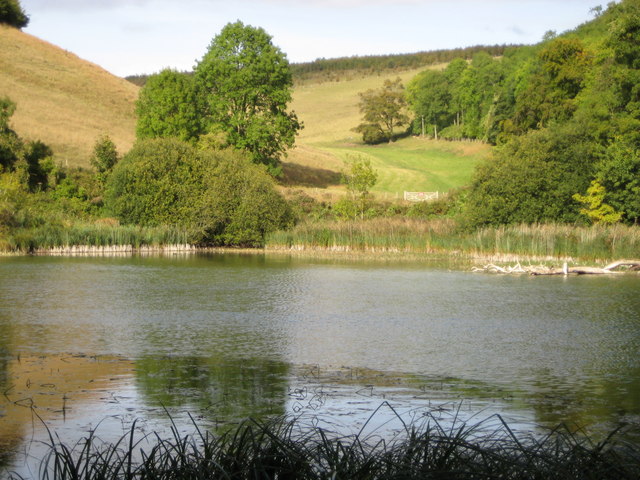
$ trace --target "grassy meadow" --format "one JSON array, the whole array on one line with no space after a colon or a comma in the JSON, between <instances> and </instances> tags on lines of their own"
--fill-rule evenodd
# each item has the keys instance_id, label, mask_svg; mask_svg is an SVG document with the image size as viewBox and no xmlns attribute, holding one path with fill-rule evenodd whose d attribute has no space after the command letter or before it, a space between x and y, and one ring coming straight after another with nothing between
<instances>
[{"instance_id":1,"label":"grassy meadow","mask_svg":"<svg viewBox=\"0 0 640 480\"><path fill-rule=\"evenodd\" d=\"M359 154L369 158L380 175L373 192L391 199L401 195L404 190L421 191L445 191L467 183L476 162L489 153L490 147L479 144L471 146L456 142L439 142L415 138L405 138L388 145L368 146L362 143L359 134L350 130L362 122L358 105L360 92L381 87L384 80L400 77L405 85L422 69L367 75L342 75L340 81L307 81L296 84L291 107L305 124L296 145L285 160L283 186L307 189L314 197L337 198L345 192L340 182L340 172L350 155ZM140 88L66 51L21 31L0 25L0 95L7 95L18 105L10 124L22 138L42 141L51 146L58 161L64 165L88 167L93 146L100 135L107 134L112 138L121 154L129 150L135 139L135 102ZM446 65L436 65L428 68L441 69Z\"/></svg>"},{"instance_id":2,"label":"grassy meadow","mask_svg":"<svg viewBox=\"0 0 640 480\"><path fill-rule=\"evenodd\" d=\"M437 191L444 192L463 185L469 181L475 165L490 153L490 146L479 143L438 141L414 137L404 138L392 143L373 146L365 145L358 134L351 130L361 122L358 94L367 90L380 88L385 79L393 79L400 77L405 85L424 68L402 72L350 78L334 82L304 83L295 87L292 108L304 123L304 128L297 139L298 147L291 152L287 161L310 173L306 182L301 182L302 187L313 187L338 192L345 190L339 186L339 173L350 156L359 155L369 159L379 175L378 183L373 189L374 193L387 199L401 198L404 191ZM316 186L311 181L313 171L320 170L337 173L332 177L326 173ZM285 176L294 172L285 164ZM428 68L441 69L444 64Z\"/></svg>"},{"instance_id":3,"label":"grassy meadow","mask_svg":"<svg viewBox=\"0 0 640 480\"><path fill-rule=\"evenodd\" d=\"M52 148L58 161L67 166L88 166L92 150L97 138L103 134L108 134L121 152L126 152L133 144L135 137L135 103L139 88L125 80L112 75L98 66L83 60L73 54L14 28L0 24L0 96L9 96L18 106L11 120L11 126L21 137L31 140L41 140Z\"/></svg>"}]
</instances>

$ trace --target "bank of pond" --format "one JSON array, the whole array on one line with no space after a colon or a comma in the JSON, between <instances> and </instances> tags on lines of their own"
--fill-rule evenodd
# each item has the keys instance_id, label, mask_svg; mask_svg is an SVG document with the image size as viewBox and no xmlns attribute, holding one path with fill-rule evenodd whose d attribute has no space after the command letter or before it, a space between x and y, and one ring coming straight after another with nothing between
<instances>
[{"instance_id":1,"label":"bank of pond","mask_svg":"<svg viewBox=\"0 0 640 480\"><path fill-rule=\"evenodd\" d=\"M491 227L470 231L461 230L456 222L446 219L421 220L406 218L377 218L367 220L304 222L290 229L266 234L258 249L302 251L438 254L451 254L465 256L502 257L506 260L524 258L547 260L559 259L604 262L625 258L640 258L640 228L636 226L614 225L596 225L587 227L559 224L544 224ZM247 245L223 245L192 242L193 233L173 226L144 227L103 221L92 223L76 223L66 226L45 225L35 228L15 230L10 234L0 235L0 251L9 254L64 254L85 253L89 254L161 251L183 251L222 247L241 248Z\"/></svg>"}]
</instances>

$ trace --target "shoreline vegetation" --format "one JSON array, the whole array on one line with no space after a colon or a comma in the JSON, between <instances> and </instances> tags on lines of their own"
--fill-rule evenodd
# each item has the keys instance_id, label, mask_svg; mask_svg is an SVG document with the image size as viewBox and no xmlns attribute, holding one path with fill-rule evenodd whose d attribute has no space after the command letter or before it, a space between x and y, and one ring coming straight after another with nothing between
<instances>
[{"instance_id":1,"label":"shoreline vegetation","mask_svg":"<svg viewBox=\"0 0 640 480\"><path fill-rule=\"evenodd\" d=\"M69 227L52 228L47 227L18 231L13 236L0 239L0 251L5 255L93 255L200 252L287 253L299 255L326 255L332 257L350 255L357 257L383 254L387 256L400 258L408 256L412 258L439 256L474 259L500 263L531 262L567 262L571 264L578 262L601 266L616 260L640 258L640 231L637 227L620 225L580 227L568 225L550 224L489 227L472 232L459 231L455 222L447 219L421 220L401 218L384 218L367 220L302 223L289 230L276 232L268 236L264 248L240 248L193 244L188 241L189 233L172 227L142 227L98 224L79 224Z\"/></svg>"},{"instance_id":2,"label":"shoreline vegetation","mask_svg":"<svg viewBox=\"0 0 640 480\"><path fill-rule=\"evenodd\" d=\"M417 478L494 479L636 479L640 463L640 449L635 445L621 439L619 428L598 444L585 435L560 426L541 435L516 435L500 416L496 416L473 426L454 421L449 427L430 415L415 424L403 424L404 429L388 438L373 434L339 435L295 418L283 417L265 421L247 420L226 433L213 434L203 429L192 419L195 432L191 435L182 435L174 423L168 437L140 431L135 422L116 443L104 443L93 430L73 446L59 441L53 432L49 431L48 453L41 461L39 471L43 478L58 479L85 478L118 479L180 479L219 478L236 479L263 478L330 479L341 478L358 479ZM24 478L13 472L9 478Z\"/></svg>"}]
</instances>

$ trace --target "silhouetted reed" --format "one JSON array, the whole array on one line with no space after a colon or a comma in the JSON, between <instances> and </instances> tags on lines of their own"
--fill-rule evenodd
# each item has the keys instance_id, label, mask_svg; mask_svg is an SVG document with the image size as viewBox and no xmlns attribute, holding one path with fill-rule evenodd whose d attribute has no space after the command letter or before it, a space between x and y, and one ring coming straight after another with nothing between
<instances>
[{"instance_id":1,"label":"silhouetted reed","mask_svg":"<svg viewBox=\"0 0 640 480\"><path fill-rule=\"evenodd\" d=\"M518 437L498 415L472 426L454 422L445 426L428 415L420 425L405 425L403 431L389 438L359 434L343 436L306 424L299 419L281 418L264 422L247 420L233 430L217 435L201 430L194 421L195 434L182 436L173 422L170 439L154 434L139 435L134 421L129 432L113 444L104 444L97 440L94 432L71 447L59 442L51 432L48 446L49 452L41 462L39 474L42 479L319 479L612 479L620 480L637 479L640 471L640 447L619 440L617 431L598 444L561 426L543 436Z\"/></svg>"}]
</instances>

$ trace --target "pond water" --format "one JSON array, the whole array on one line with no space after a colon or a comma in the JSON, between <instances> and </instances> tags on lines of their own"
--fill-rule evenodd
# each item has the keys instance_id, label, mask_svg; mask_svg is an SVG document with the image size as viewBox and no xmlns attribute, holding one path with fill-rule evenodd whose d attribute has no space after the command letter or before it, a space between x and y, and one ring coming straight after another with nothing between
<instances>
[{"instance_id":1,"label":"pond water","mask_svg":"<svg viewBox=\"0 0 640 480\"><path fill-rule=\"evenodd\" d=\"M558 277L504 276L468 273L468 265L431 262L307 259L280 255L202 254L136 257L24 257L0 259L0 463L22 473L33 467L26 459L40 456L48 428L72 445L94 428L105 441L117 439L136 421L142 431L168 432L170 415L183 431L193 431L189 415L209 429L224 428L246 417L291 414L336 431L353 431L365 427L378 435L398 427L398 416L413 422L426 417L444 422L479 421L498 413L514 428L527 433L564 422L573 429L582 428L596 438L622 422L640 428L640 279L639 275Z\"/></svg>"}]
</instances>

